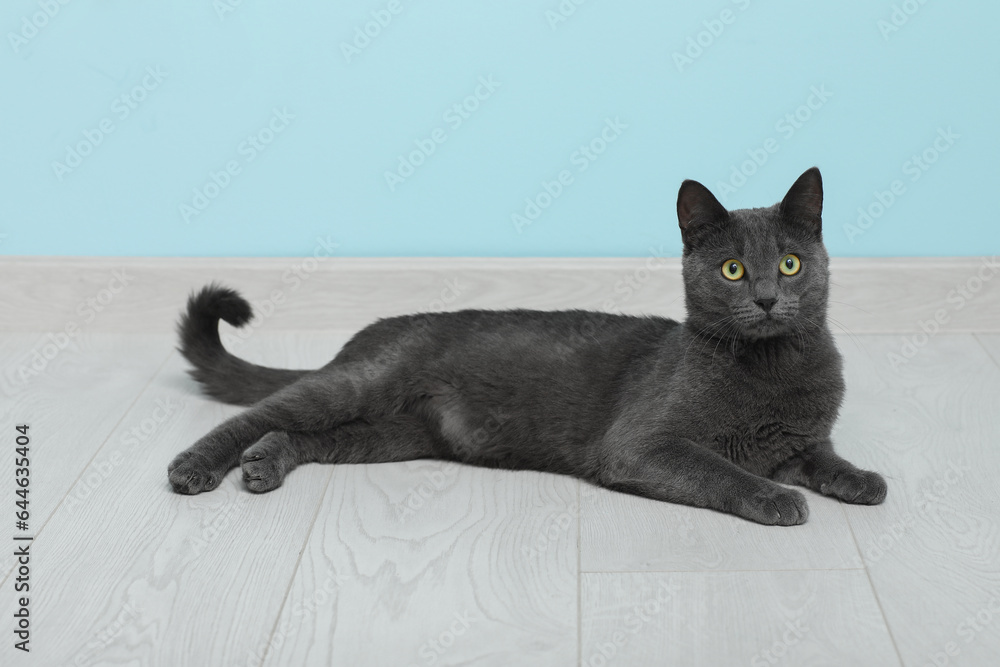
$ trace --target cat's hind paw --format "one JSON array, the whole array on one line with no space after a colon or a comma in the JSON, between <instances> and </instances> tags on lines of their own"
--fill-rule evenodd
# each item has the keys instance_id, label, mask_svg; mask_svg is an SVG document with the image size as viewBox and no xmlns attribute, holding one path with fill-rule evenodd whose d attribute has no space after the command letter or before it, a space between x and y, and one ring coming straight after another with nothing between
<instances>
[{"instance_id":1,"label":"cat's hind paw","mask_svg":"<svg viewBox=\"0 0 1000 667\"><path fill-rule=\"evenodd\" d=\"M212 467L204 456L195 451L187 450L176 456L168 467L168 478L174 492L187 495L194 495L202 492L214 490L221 482L228 470Z\"/></svg>"},{"instance_id":2,"label":"cat's hind paw","mask_svg":"<svg viewBox=\"0 0 1000 667\"><path fill-rule=\"evenodd\" d=\"M253 492L262 493L276 489L281 485L286 474L295 467L296 461L289 436L283 432L270 432L242 453L241 464L244 481L248 489Z\"/></svg>"}]
</instances>

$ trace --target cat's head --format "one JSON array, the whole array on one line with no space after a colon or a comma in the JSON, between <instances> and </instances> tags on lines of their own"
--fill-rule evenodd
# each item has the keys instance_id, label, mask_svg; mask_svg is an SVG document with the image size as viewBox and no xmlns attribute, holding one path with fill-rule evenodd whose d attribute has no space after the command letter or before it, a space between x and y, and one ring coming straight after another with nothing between
<instances>
[{"instance_id":1,"label":"cat's head","mask_svg":"<svg viewBox=\"0 0 1000 667\"><path fill-rule=\"evenodd\" d=\"M788 335L825 326L828 291L828 256L822 241L821 219L823 196L821 174L814 166L797 179L781 202L770 207L727 211L706 187L696 181L686 180L681 185L677 203L678 217L684 243L683 270L689 324L698 331L715 336L752 340Z\"/></svg>"}]
</instances>

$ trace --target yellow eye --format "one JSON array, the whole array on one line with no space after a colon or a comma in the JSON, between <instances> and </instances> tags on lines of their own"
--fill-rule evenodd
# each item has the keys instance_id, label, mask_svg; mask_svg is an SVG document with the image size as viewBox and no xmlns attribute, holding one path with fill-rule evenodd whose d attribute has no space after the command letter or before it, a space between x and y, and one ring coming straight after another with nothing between
<instances>
[{"instance_id":1,"label":"yellow eye","mask_svg":"<svg viewBox=\"0 0 1000 667\"><path fill-rule=\"evenodd\" d=\"M744 267L738 260L730 259L725 261L722 267L723 276L730 280L735 281L741 279L744 274Z\"/></svg>"},{"instance_id":2,"label":"yellow eye","mask_svg":"<svg viewBox=\"0 0 1000 667\"><path fill-rule=\"evenodd\" d=\"M781 260L779 267L781 273L788 276L794 275L799 272L801 265L799 258L793 254L786 254Z\"/></svg>"}]
</instances>

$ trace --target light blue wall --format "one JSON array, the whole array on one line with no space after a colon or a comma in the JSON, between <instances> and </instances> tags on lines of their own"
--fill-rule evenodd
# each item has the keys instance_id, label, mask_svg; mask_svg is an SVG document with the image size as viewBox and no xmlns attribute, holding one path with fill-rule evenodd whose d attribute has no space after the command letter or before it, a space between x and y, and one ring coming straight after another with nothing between
<instances>
[{"instance_id":1,"label":"light blue wall","mask_svg":"<svg viewBox=\"0 0 1000 667\"><path fill-rule=\"evenodd\" d=\"M1000 232L994 204L997 179L1000 3L930 0L640 2L633 0L515 0L504 2L377 0L336 2L257 0L202 2L5 0L2 8L0 162L0 252L7 254L128 255L303 255L327 238L341 255L622 256L680 253L674 201L682 178L700 179L731 208L772 204L807 166L820 165L826 184L826 238L831 254L853 256L994 254L1000 251ZM410 177L390 188L385 177L404 155L435 138L442 141ZM517 228L511 219L565 171L558 195L534 220ZM343 48L374 16L392 20L361 49L347 58ZM752 154L767 160L725 198L721 186ZM206 186L214 196L196 216L181 213ZM602 131L613 140L592 160L578 152L583 144L602 149ZM449 108L464 101L474 110L462 118ZM875 214L855 229L859 206ZM912 161L925 152L935 162L922 169ZM81 142L85 156L78 162L66 153ZM212 175L227 186L213 192ZM262 151L246 141L259 134ZM561 6L570 16L555 22ZM677 61L690 48L690 62Z\"/></svg>"}]
</instances>

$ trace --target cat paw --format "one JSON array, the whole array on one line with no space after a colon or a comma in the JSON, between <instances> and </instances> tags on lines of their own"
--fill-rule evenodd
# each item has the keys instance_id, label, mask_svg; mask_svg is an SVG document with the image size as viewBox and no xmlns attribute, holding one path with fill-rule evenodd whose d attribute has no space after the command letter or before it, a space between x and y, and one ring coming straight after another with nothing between
<instances>
[{"instance_id":1,"label":"cat paw","mask_svg":"<svg viewBox=\"0 0 1000 667\"><path fill-rule=\"evenodd\" d=\"M210 466L208 460L196 451L188 450L176 456L168 467L168 478L174 492L182 494L191 495L213 490L218 487L228 470Z\"/></svg>"},{"instance_id":2,"label":"cat paw","mask_svg":"<svg viewBox=\"0 0 1000 667\"><path fill-rule=\"evenodd\" d=\"M887 485L882 476L874 472L862 470L845 470L836 474L831 481L822 483L819 489L822 494L835 497L845 502L853 504L875 505L880 504L885 500L887 493Z\"/></svg>"},{"instance_id":3,"label":"cat paw","mask_svg":"<svg viewBox=\"0 0 1000 667\"><path fill-rule=\"evenodd\" d=\"M294 454L290 450L290 440L287 434L280 432L272 432L267 434L260 440L242 453L241 464L244 482L251 492L262 493L273 490L281 485L285 476L294 466Z\"/></svg>"},{"instance_id":4,"label":"cat paw","mask_svg":"<svg viewBox=\"0 0 1000 667\"><path fill-rule=\"evenodd\" d=\"M808 517L809 511L804 495L797 491L775 485L758 491L742 498L737 514L752 521L766 525L779 525L786 526L804 524Z\"/></svg>"}]
</instances>

